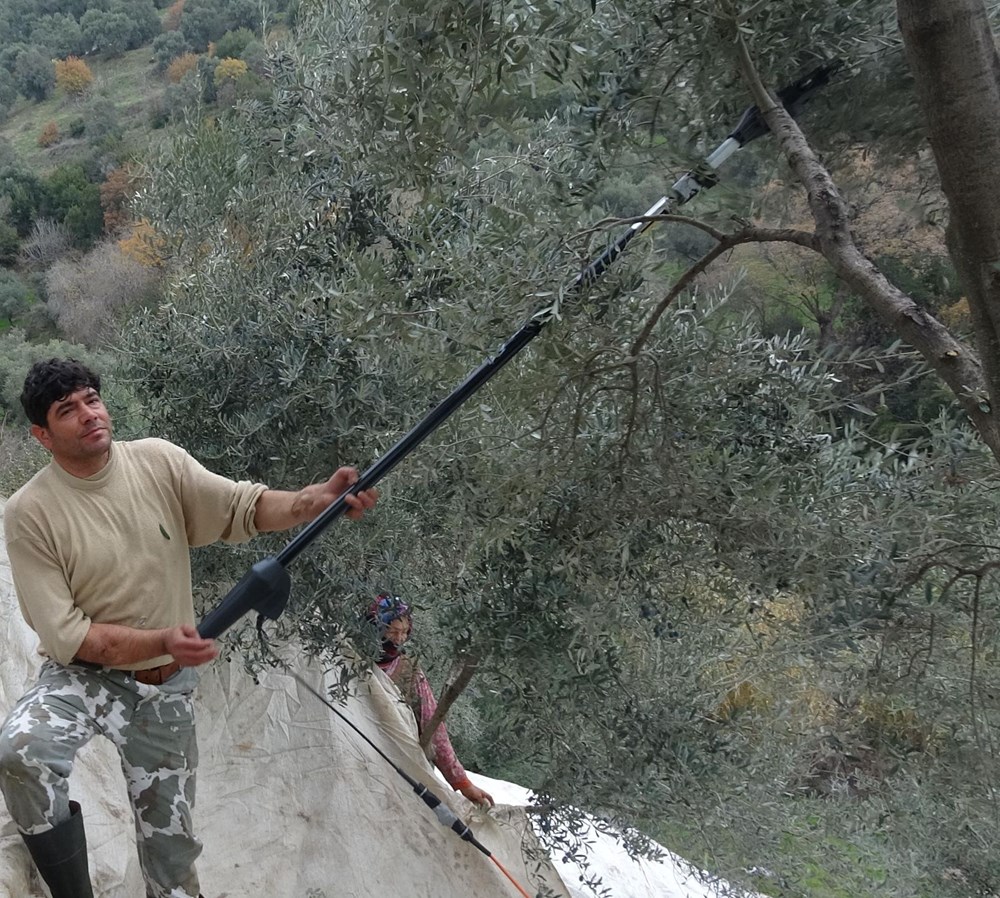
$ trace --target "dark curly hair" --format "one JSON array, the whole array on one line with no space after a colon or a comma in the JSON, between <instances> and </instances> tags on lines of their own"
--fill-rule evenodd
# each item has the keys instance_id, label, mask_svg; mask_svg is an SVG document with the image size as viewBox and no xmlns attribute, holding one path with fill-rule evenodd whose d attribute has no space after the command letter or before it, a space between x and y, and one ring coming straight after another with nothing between
<instances>
[{"instance_id":1,"label":"dark curly hair","mask_svg":"<svg viewBox=\"0 0 1000 898\"><path fill-rule=\"evenodd\" d=\"M30 422L41 427L47 426L47 416L51 405L79 389L92 388L100 394L101 377L77 360L52 358L34 363L26 375L20 402Z\"/></svg>"}]
</instances>

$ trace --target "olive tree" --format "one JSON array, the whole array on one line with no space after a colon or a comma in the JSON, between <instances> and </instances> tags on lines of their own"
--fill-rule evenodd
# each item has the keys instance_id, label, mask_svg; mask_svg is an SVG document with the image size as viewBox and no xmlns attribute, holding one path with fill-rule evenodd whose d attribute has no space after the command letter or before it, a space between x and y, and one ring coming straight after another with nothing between
<instances>
[{"instance_id":1,"label":"olive tree","mask_svg":"<svg viewBox=\"0 0 1000 898\"><path fill-rule=\"evenodd\" d=\"M995 827L983 802L992 777L981 750L996 714L982 702L995 681L995 638L976 584L996 500L980 485L993 468L966 425L943 415L919 447L876 441L844 406L863 409L865 397L844 394L838 364L881 369L881 356L822 361L804 336L764 337L728 306L729 290L691 293L684 263L654 238L581 296L561 293L588 246L578 231L579 202L601 175L603 126L633 108L656 111L656 95L639 89L658 33L678 64L702 60L707 40L729 40L734 84L740 39L703 16L704 4L672 4L658 30L602 5L590 21L545 5L502 18L485 6L427 2L388 26L360 4L300 9L297 43L272 52L270 97L189 127L153 162L139 204L174 272L164 302L138 311L126 326L121 372L139 415L121 426L174 438L219 472L287 487L378 456L529 315L544 306L552 320L541 337L387 480L382 505L358 527L334 529L296 563L292 604L274 632L328 658L346 634L363 651L375 642L358 624L358 609L383 588L405 595L417 606L419 647L433 677L474 678L451 712L462 753L486 772L517 777L540 792L543 825L572 824L571 803L612 820L717 850L712 866L733 871L777 857L791 894L808 878L809 852L831 852L809 820L819 820L886 874L889 895L948 889L948 869L993 888L987 848ZM211 553L199 555L200 600L208 607L261 550ZM743 223L706 229L719 245L776 239L811 252L824 247L823 234ZM559 77L573 77L591 100L539 120L522 114L521 102ZM935 841L932 800L940 822L972 816L984 842ZM871 871L846 849L827 862L856 891L869 886ZM800 4L775 4L770 26L791 35L804 28ZM227 644L260 665L266 658L245 628ZM884 813L906 817L908 826L863 842ZM598 51L607 23L617 15L616 48ZM701 82L693 77L676 90L691 105ZM903 850L919 840L918 862Z\"/></svg>"}]
</instances>

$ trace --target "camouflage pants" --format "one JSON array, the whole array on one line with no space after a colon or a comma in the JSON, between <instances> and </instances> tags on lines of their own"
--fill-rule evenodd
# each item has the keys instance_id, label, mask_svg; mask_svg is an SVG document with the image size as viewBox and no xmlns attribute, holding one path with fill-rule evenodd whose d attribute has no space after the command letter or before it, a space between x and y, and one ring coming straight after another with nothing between
<instances>
[{"instance_id":1,"label":"camouflage pants","mask_svg":"<svg viewBox=\"0 0 1000 898\"><path fill-rule=\"evenodd\" d=\"M194 863L202 848L192 831L191 809L194 799L197 758L192 696L198 673L185 668L159 687L140 684L125 673L45 661L36 685L19 701L0 728L0 787L10 813L22 834L41 834L69 817L68 780L76 753L95 735L107 736L118 750L134 814L138 851L148 898L198 898L199 888Z\"/></svg>"}]
</instances>

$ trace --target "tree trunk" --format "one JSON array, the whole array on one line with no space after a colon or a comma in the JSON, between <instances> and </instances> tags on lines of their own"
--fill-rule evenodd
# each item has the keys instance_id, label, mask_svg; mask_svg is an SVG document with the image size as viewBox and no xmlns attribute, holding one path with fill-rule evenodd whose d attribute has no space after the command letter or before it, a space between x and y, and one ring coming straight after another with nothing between
<instances>
[{"instance_id":1,"label":"tree trunk","mask_svg":"<svg viewBox=\"0 0 1000 898\"><path fill-rule=\"evenodd\" d=\"M949 205L949 250L967 296L982 366L991 420L1000 409L1000 181L996 175L1000 166L1000 60L983 0L897 0L899 24L943 190Z\"/></svg>"}]
</instances>

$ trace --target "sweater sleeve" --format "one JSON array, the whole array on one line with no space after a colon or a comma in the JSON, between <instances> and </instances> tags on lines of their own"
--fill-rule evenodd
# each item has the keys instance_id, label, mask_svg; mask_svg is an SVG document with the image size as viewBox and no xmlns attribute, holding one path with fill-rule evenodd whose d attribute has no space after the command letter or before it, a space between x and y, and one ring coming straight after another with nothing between
<instances>
[{"instance_id":1,"label":"sweater sleeve","mask_svg":"<svg viewBox=\"0 0 1000 898\"><path fill-rule=\"evenodd\" d=\"M431 741L434 763L451 786L457 790L470 783L464 768L459 761L451 744L446 727L443 720L438 726ZM420 713L419 730L423 732L437 708L437 703L429 683L422 670L416 665L413 676L413 686L419 701Z\"/></svg>"},{"instance_id":2,"label":"sweater sleeve","mask_svg":"<svg viewBox=\"0 0 1000 898\"><path fill-rule=\"evenodd\" d=\"M45 654L63 664L69 664L86 637L91 621L75 603L61 563L45 547L41 540L25 536L10 537L8 532L7 547L15 588L22 614L28 625L37 633L41 647Z\"/></svg>"},{"instance_id":3,"label":"sweater sleeve","mask_svg":"<svg viewBox=\"0 0 1000 898\"><path fill-rule=\"evenodd\" d=\"M180 449L183 454L181 497L189 546L204 546L219 540L229 543L243 542L257 535L254 520L257 500L267 487L263 484L246 481L234 481L209 471L185 451Z\"/></svg>"}]
</instances>

